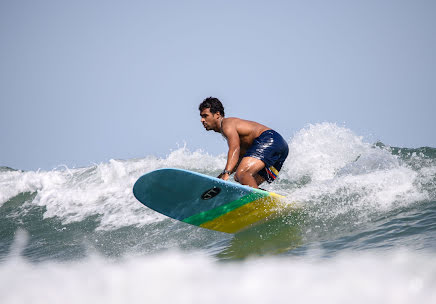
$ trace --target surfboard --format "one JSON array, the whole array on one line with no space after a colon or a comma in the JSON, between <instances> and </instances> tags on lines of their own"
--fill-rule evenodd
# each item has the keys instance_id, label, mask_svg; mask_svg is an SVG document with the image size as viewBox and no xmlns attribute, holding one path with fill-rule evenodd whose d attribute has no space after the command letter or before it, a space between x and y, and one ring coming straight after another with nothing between
<instances>
[{"instance_id":1,"label":"surfboard","mask_svg":"<svg viewBox=\"0 0 436 304\"><path fill-rule=\"evenodd\" d=\"M286 206L285 197L271 192L253 188L191 171L172 168L164 168L147 173L140 177L133 186L133 193L137 200L146 206L168 217L190 224L204 228L229 233L236 233L271 218Z\"/></svg>"}]
</instances>

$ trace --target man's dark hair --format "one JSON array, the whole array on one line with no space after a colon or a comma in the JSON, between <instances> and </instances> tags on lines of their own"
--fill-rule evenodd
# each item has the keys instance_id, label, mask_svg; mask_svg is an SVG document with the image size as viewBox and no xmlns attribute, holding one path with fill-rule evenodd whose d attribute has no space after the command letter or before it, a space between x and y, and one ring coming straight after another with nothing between
<instances>
[{"instance_id":1,"label":"man's dark hair","mask_svg":"<svg viewBox=\"0 0 436 304\"><path fill-rule=\"evenodd\" d=\"M218 112L224 117L225 116L224 109L224 108L221 102L218 98L211 97L207 97L209 98L204 99L202 103L199 106L200 113L202 110L209 108L211 113L214 114Z\"/></svg>"}]
</instances>

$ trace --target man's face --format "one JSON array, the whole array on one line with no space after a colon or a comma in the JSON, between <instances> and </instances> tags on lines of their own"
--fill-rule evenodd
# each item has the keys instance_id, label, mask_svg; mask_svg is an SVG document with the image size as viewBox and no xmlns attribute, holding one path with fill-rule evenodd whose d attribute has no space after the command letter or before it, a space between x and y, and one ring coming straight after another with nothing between
<instances>
[{"instance_id":1,"label":"man's face","mask_svg":"<svg viewBox=\"0 0 436 304\"><path fill-rule=\"evenodd\" d=\"M219 120L220 116L219 112L218 112L214 114L211 113L209 108L205 108L200 112L201 120L202 123L205 129L209 131L215 129Z\"/></svg>"}]
</instances>

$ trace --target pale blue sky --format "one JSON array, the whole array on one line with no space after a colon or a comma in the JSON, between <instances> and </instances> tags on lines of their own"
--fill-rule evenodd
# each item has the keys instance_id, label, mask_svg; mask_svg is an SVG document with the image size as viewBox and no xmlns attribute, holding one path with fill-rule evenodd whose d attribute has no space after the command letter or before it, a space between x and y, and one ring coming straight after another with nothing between
<instances>
[{"instance_id":1,"label":"pale blue sky","mask_svg":"<svg viewBox=\"0 0 436 304\"><path fill-rule=\"evenodd\" d=\"M225 153L226 145L217 134L205 132L199 120L198 105L206 96L216 96L223 101L228 116L236 116L265 123L282 133L287 139L310 122L336 122L371 140L380 140L388 145L409 147L436 146L436 1L430 1L209 1L66 1L0 0L0 164L20 169L51 169L57 165L84 166L114 158L128 159L153 154L161 157L185 142L191 150L201 148L212 154Z\"/></svg>"}]
</instances>

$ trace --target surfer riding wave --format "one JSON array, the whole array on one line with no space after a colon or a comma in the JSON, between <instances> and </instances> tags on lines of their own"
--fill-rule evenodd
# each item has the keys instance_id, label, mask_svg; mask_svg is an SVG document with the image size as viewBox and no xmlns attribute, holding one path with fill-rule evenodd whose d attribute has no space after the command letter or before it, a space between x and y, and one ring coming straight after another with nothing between
<instances>
[{"instance_id":1,"label":"surfer riding wave","mask_svg":"<svg viewBox=\"0 0 436 304\"><path fill-rule=\"evenodd\" d=\"M276 178L288 154L288 146L286 142L280 134L266 126L256 122L233 117L225 118L224 108L219 98L207 97L199 106L201 121L204 127L208 131L212 130L221 133L227 141L229 147L225 169L218 177L227 181L231 174L235 172L235 180L242 184L256 188L265 181L269 183L273 182Z\"/></svg>"}]
</instances>

